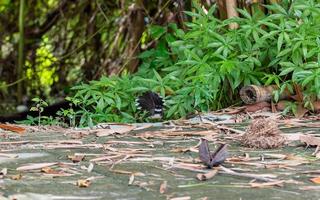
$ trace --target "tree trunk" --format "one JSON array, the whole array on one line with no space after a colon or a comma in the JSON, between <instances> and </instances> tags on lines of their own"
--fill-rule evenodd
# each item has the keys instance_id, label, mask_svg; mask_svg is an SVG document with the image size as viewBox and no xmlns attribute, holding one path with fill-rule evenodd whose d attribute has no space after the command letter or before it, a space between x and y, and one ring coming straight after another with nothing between
<instances>
[{"instance_id":1,"label":"tree trunk","mask_svg":"<svg viewBox=\"0 0 320 200\"><path fill-rule=\"evenodd\" d=\"M239 16L237 10L236 12L237 5L237 1L235 0L226 0L226 7L227 11L228 19L233 17L237 17ZM229 26L230 29L237 29L239 25L236 23L230 23Z\"/></svg>"},{"instance_id":2,"label":"tree trunk","mask_svg":"<svg viewBox=\"0 0 320 200\"><path fill-rule=\"evenodd\" d=\"M25 4L25 0L20 0L19 20L19 38L18 63L17 76L17 80L18 80L22 79L24 67L25 60L24 53L24 18ZM22 86L23 82L21 80L17 85L17 99L18 103L21 103L22 101Z\"/></svg>"}]
</instances>

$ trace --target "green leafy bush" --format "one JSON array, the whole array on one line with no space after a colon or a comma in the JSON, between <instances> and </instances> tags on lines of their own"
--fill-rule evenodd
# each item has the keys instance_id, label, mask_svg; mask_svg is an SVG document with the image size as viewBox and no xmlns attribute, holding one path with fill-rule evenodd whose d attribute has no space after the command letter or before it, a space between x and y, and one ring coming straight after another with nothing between
<instances>
[{"instance_id":1,"label":"green leafy bush","mask_svg":"<svg viewBox=\"0 0 320 200\"><path fill-rule=\"evenodd\" d=\"M218 109L236 103L238 99L238 91L242 86L250 84L278 85L279 90L275 95L276 102L280 93L286 90L293 92L293 84L301 85L307 101L313 100L320 97L320 40L319 36L320 24L320 5L314 0L309 1L295 1L291 4L285 4L281 6L277 4L267 5L268 15L257 12L251 16L246 10L238 10L242 18L237 18L221 21L214 17L215 6L206 12L200 7L195 4L196 12L185 12L194 19L186 24L188 30L184 31L171 24L167 27L151 26L149 30L149 35L153 39L157 39L158 43L156 48L143 52L140 56L142 62L139 72L133 75L124 75L120 77L104 77L100 80L74 87L76 94L71 100L81 106L82 110L77 113L81 115L81 124L105 121L121 121L130 122L142 120L137 113L134 103L135 96L149 89L157 92L166 97L166 118L176 118L187 115L195 110L204 111ZM239 24L239 29L230 30L227 25L235 22Z\"/></svg>"}]
</instances>

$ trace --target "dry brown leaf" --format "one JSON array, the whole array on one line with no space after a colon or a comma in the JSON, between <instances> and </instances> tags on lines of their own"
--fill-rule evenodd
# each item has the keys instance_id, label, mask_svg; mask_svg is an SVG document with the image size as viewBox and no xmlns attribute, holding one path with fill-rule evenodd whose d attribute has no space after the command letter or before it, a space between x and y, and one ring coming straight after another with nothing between
<instances>
[{"instance_id":1,"label":"dry brown leaf","mask_svg":"<svg viewBox=\"0 0 320 200\"><path fill-rule=\"evenodd\" d=\"M192 198L189 196L185 196L183 197L178 197L172 198L169 200L189 200Z\"/></svg>"},{"instance_id":2,"label":"dry brown leaf","mask_svg":"<svg viewBox=\"0 0 320 200\"><path fill-rule=\"evenodd\" d=\"M30 143L30 141L14 141L10 142L12 141L8 141L6 142L0 142L0 145L21 145Z\"/></svg>"},{"instance_id":3,"label":"dry brown leaf","mask_svg":"<svg viewBox=\"0 0 320 200\"><path fill-rule=\"evenodd\" d=\"M305 191L312 190L320 190L320 186L303 186L298 188L301 190L307 190Z\"/></svg>"},{"instance_id":4,"label":"dry brown leaf","mask_svg":"<svg viewBox=\"0 0 320 200\"><path fill-rule=\"evenodd\" d=\"M66 133L71 135L70 137L73 139L82 139L84 137L89 135L90 133L87 131L73 131L75 130L68 132Z\"/></svg>"},{"instance_id":5,"label":"dry brown leaf","mask_svg":"<svg viewBox=\"0 0 320 200\"><path fill-rule=\"evenodd\" d=\"M133 174L135 176L145 176L145 174L141 172L134 172L122 170L112 169L108 170L115 173L123 174L132 175Z\"/></svg>"},{"instance_id":6,"label":"dry brown leaf","mask_svg":"<svg viewBox=\"0 0 320 200\"><path fill-rule=\"evenodd\" d=\"M316 177L309 180L313 182L313 183L320 184L320 177Z\"/></svg>"},{"instance_id":7,"label":"dry brown leaf","mask_svg":"<svg viewBox=\"0 0 320 200\"><path fill-rule=\"evenodd\" d=\"M153 126L152 124L148 124L138 127L137 127L133 130L141 130L149 128Z\"/></svg>"},{"instance_id":8,"label":"dry brown leaf","mask_svg":"<svg viewBox=\"0 0 320 200\"><path fill-rule=\"evenodd\" d=\"M298 103L297 108L297 112L296 110L295 117L298 118L302 118L308 111L309 110L305 108L302 103Z\"/></svg>"},{"instance_id":9,"label":"dry brown leaf","mask_svg":"<svg viewBox=\"0 0 320 200\"><path fill-rule=\"evenodd\" d=\"M85 148L83 149L92 148L103 148L103 145L101 144L90 143L88 144L51 144L45 145L45 148L48 149L74 149Z\"/></svg>"},{"instance_id":10,"label":"dry brown leaf","mask_svg":"<svg viewBox=\"0 0 320 200\"><path fill-rule=\"evenodd\" d=\"M91 181L86 179L85 180L83 179L79 180L76 182L77 187L78 186L81 187L89 187L91 183Z\"/></svg>"},{"instance_id":11,"label":"dry brown leaf","mask_svg":"<svg viewBox=\"0 0 320 200\"><path fill-rule=\"evenodd\" d=\"M308 162L309 161L305 158L304 157L292 154L287 154L285 159L287 160L298 161L304 162Z\"/></svg>"},{"instance_id":12,"label":"dry brown leaf","mask_svg":"<svg viewBox=\"0 0 320 200\"><path fill-rule=\"evenodd\" d=\"M16 170L19 171L23 171L32 170L41 169L45 167L48 167L59 164L56 162L53 163L38 163L22 166L17 168Z\"/></svg>"},{"instance_id":13,"label":"dry brown leaf","mask_svg":"<svg viewBox=\"0 0 320 200\"><path fill-rule=\"evenodd\" d=\"M173 130L175 131L165 130L161 130L157 131L146 131L137 135L138 137L146 139L153 138L163 138L161 139L172 138L182 137L191 136L200 136L205 137L211 135L218 135L218 131L209 130L201 131L181 131Z\"/></svg>"},{"instance_id":14,"label":"dry brown leaf","mask_svg":"<svg viewBox=\"0 0 320 200\"><path fill-rule=\"evenodd\" d=\"M198 149L194 147L189 147L185 148L181 147L177 147L171 150L170 151L170 152L179 153L194 152L198 153Z\"/></svg>"},{"instance_id":15,"label":"dry brown leaf","mask_svg":"<svg viewBox=\"0 0 320 200\"><path fill-rule=\"evenodd\" d=\"M300 141L307 144L307 145L316 146L320 146L320 139L319 137L315 137L310 135L301 135L300 137Z\"/></svg>"},{"instance_id":16,"label":"dry brown leaf","mask_svg":"<svg viewBox=\"0 0 320 200\"><path fill-rule=\"evenodd\" d=\"M284 181L282 180L278 181L277 181L262 183L250 183L250 186L253 188L267 188L273 186L283 187L283 185Z\"/></svg>"},{"instance_id":17,"label":"dry brown leaf","mask_svg":"<svg viewBox=\"0 0 320 200\"><path fill-rule=\"evenodd\" d=\"M51 140L50 143L66 144L79 144L80 145L84 143L80 140Z\"/></svg>"},{"instance_id":18,"label":"dry brown leaf","mask_svg":"<svg viewBox=\"0 0 320 200\"><path fill-rule=\"evenodd\" d=\"M287 159L288 157L288 155L284 154L269 153L265 153L263 154L265 158L268 157L266 158L281 159Z\"/></svg>"},{"instance_id":19,"label":"dry brown leaf","mask_svg":"<svg viewBox=\"0 0 320 200\"><path fill-rule=\"evenodd\" d=\"M120 134L124 134L129 132L135 129L136 127L136 126L128 124L110 124L110 129L114 131L116 133Z\"/></svg>"},{"instance_id":20,"label":"dry brown leaf","mask_svg":"<svg viewBox=\"0 0 320 200\"><path fill-rule=\"evenodd\" d=\"M72 160L73 163L76 163L81 161L86 157L83 155L68 155L68 159Z\"/></svg>"},{"instance_id":21,"label":"dry brown leaf","mask_svg":"<svg viewBox=\"0 0 320 200\"><path fill-rule=\"evenodd\" d=\"M43 172L47 174L58 174L62 172L53 169L49 167L45 167L41 169L41 172Z\"/></svg>"},{"instance_id":22,"label":"dry brown leaf","mask_svg":"<svg viewBox=\"0 0 320 200\"><path fill-rule=\"evenodd\" d=\"M167 181L163 181L161 185L160 186L159 191L162 195L163 194L167 191Z\"/></svg>"},{"instance_id":23,"label":"dry brown leaf","mask_svg":"<svg viewBox=\"0 0 320 200\"><path fill-rule=\"evenodd\" d=\"M179 169L183 169L196 172L203 172L204 169L207 169L207 167L202 164L198 164L186 163L178 162L180 163L175 163L172 165L171 166L171 167Z\"/></svg>"},{"instance_id":24,"label":"dry brown leaf","mask_svg":"<svg viewBox=\"0 0 320 200\"><path fill-rule=\"evenodd\" d=\"M15 125L5 124L0 124L0 129L8 130L14 132L21 134L25 133L26 129Z\"/></svg>"},{"instance_id":25,"label":"dry brown leaf","mask_svg":"<svg viewBox=\"0 0 320 200\"><path fill-rule=\"evenodd\" d=\"M115 133L115 131L111 129L97 129L95 130L94 131L96 136L99 137L107 136L111 135Z\"/></svg>"},{"instance_id":26,"label":"dry brown leaf","mask_svg":"<svg viewBox=\"0 0 320 200\"><path fill-rule=\"evenodd\" d=\"M268 112L271 108L270 103L266 102L258 102L258 103L246 105L245 111L250 112L256 112L262 110L268 110Z\"/></svg>"},{"instance_id":27,"label":"dry brown leaf","mask_svg":"<svg viewBox=\"0 0 320 200\"><path fill-rule=\"evenodd\" d=\"M12 158L16 158L20 157L16 154L12 154L0 153L0 157L4 157L12 159Z\"/></svg>"},{"instance_id":28,"label":"dry brown leaf","mask_svg":"<svg viewBox=\"0 0 320 200\"><path fill-rule=\"evenodd\" d=\"M19 180L23 177L22 176L21 174L16 174L18 175L14 175L8 176L11 178L9 179L15 180Z\"/></svg>"},{"instance_id":29,"label":"dry brown leaf","mask_svg":"<svg viewBox=\"0 0 320 200\"><path fill-rule=\"evenodd\" d=\"M300 141L300 136L305 135L302 133L286 133L284 134L280 134L287 139L286 140L286 141L291 142L296 141Z\"/></svg>"},{"instance_id":30,"label":"dry brown leaf","mask_svg":"<svg viewBox=\"0 0 320 200\"><path fill-rule=\"evenodd\" d=\"M218 169L214 169L212 170L207 173L200 173L196 175L198 176L196 176L198 180L203 181L204 181L208 180L212 178L218 173Z\"/></svg>"},{"instance_id":31,"label":"dry brown leaf","mask_svg":"<svg viewBox=\"0 0 320 200\"><path fill-rule=\"evenodd\" d=\"M320 101L314 101L316 102L312 102L313 106L315 112L318 113L320 112Z\"/></svg>"},{"instance_id":32,"label":"dry brown leaf","mask_svg":"<svg viewBox=\"0 0 320 200\"><path fill-rule=\"evenodd\" d=\"M225 167L221 165L220 167L219 165L220 173L231 175L243 177L254 179L266 182L273 182L280 181L273 178L276 178L276 175L268 174L259 174L243 173L237 172Z\"/></svg>"}]
</instances>

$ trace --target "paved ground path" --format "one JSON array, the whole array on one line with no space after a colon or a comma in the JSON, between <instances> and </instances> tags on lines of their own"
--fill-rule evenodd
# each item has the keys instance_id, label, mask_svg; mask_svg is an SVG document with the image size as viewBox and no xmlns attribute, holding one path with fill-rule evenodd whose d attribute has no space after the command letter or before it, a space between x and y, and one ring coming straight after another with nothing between
<instances>
[{"instance_id":1,"label":"paved ground path","mask_svg":"<svg viewBox=\"0 0 320 200\"><path fill-rule=\"evenodd\" d=\"M220 126L212 124L182 125L172 124L165 126L156 126L144 125L138 126L123 125L102 126L92 130L86 129L76 130L56 128L28 128L26 133L20 134L7 131L0 131L0 183L1 199L80 199L173 199L179 197L183 199L312 199L320 199L320 186L317 185L318 179L311 179L320 176L319 162L312 154L316 148L307 148L294 144L280 149L262 150L252 149L243 147L234 139L236 135L244 131L247 124L231 124ZM212 172L200 163L198 156L199 137L204 137L209 140L210 148L215 149L218 142L228 143L229 158L223 165L225 169L218 169L218 173L211 179L206 181L201 181L196 178L198 174ZM279 124L283 132L296 134L307 133L315 135L319 132L318 124L313 123L309 127ZM238 173L233 176L228 170ZM259 177L265 179L270 181L261 181ZM251 175L259 179L250 178ZM233 132L238 129L238 133Z\"/></svg>"}]
</instances>

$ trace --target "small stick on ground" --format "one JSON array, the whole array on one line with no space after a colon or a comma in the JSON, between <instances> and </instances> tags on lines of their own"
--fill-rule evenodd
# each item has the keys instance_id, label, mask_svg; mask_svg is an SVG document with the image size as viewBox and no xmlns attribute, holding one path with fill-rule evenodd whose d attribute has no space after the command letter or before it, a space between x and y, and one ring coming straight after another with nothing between
<instances>
[{"instance_id":1,"label":"small stick on ground","mask_svg":"<svg viewBox=\"0 0 320 200\"><path fill-rule=\"evenodd\" d=\"M221 173L231 175L238 176L242 177L251 178L262 181L267 182L275 182L280 180L268 178L267 177L263 177L259 175L253 174L243 173L239 173L225 167L221 166L220 165L220 169L224 171L223 172L219 171L219 173Z\"/></svg>"}]
</instances>

